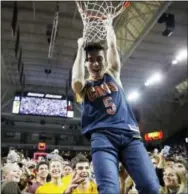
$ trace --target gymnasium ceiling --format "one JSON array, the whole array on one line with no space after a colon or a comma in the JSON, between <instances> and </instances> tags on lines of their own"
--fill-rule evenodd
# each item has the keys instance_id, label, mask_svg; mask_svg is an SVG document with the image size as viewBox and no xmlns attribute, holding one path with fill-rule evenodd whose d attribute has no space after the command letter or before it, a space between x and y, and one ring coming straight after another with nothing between
<instances>
[{"instance_id":1,"label":"gymnasium ceiling","mask_svg":"<svg viewBox=\"0 0 188 194\"><path fill-rule=\"evenodd\" d=\"M132 5L120 16L116 19L114 24L117 35L118 46L121 51L121 57L123 66L121 75L126 94L135 89L140 89L144 91L145 99L153 99L157 97L160 99L165 97L169 101L174 100L177 94L175 88L187 78L187 60L175 66L171 66L171 62L180 48L187 48L188 6L188 2L175 2L149 1L147 2L131 2ZM66 84L69 80L70 70L77 47L77 40L82 34L83 25L75 3L74 1L63 1L59 2L59 25L58 34L52 59L48 60L48 53L49 47L46 34L47 25L53 24L54 15L56 10L56 2L30 2L18 1L18 22L20 30L20 44L22 48L22 60L24 64L25 84L25 90L59 93L64 93ZM17 63L14 50L16 41L12 34L11 24L12 20L14 2L8 1L1 1L1 38L2 48L1 52L2 74L3 103L7 104L7 97L11 102L10 93L20 88L20 84ZM176 24L174 33L169 38L162 35L165 28L165 24L158 24L157 20L161 14L166 11L175 15ZM153 88L147 89L143 87L146 80L149 76L157 71L163 71L166 77L163 83ZM51 74L47 75L44 69L51 69ZM147 105L149 103L142 103Z\"/></svg>"}]
</instances>

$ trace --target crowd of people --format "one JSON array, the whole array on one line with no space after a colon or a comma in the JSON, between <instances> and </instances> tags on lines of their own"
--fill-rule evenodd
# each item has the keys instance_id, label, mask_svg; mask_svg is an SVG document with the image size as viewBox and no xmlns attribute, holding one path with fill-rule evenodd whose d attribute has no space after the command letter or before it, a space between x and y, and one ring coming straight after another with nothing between
<instances>
[{"instance_id":1,"label":"crowd of people","mask_svg":"<svg viewBox=\"0 0 188 194\"><path fill-rule=\"evenodd\" d=\"M84 154L78 154L70 160L63 159L63 157L59 155L59 150L56 149L45 157L40 157L36 160L24 157L24 154L15 150L15 149L11 147L4 163L1 163L1 170L2 174L1 181L1 193L4 194L98 194L97 185L95 179L95 175L93 170L92 163ZM151 152L148 152L157 174L160 184L160 190L161 194L184 194L188 193L188 166L185 147L181 146L173 146L169 152L168 155L164 154L164 150L155 149ZM134 182L127 172L123 167L121 163L119 163L119 182L121 190L121 194L137 194L136 186Z\"/></svg>"}]
</instances>

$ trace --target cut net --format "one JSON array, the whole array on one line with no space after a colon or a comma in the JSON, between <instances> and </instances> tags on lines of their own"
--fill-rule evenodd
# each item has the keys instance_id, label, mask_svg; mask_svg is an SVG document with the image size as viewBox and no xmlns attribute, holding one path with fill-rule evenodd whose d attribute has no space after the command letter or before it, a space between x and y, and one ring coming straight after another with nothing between
<instances>
[{"instance_id":1,"label":"cut net","mask_svg":"<svg viewBox=\"0 0 188 194\"><path fill-rule=\"evenodd\" d=\"M113 19L121 13L129 6L130 2L126 1L76 1L77 6L79 11L80 12L84 27L83 32L83 36L86 40L88 42L98 42L105 39L106 37L106 25L112 25Z\"/></svg>"}]
</instances>

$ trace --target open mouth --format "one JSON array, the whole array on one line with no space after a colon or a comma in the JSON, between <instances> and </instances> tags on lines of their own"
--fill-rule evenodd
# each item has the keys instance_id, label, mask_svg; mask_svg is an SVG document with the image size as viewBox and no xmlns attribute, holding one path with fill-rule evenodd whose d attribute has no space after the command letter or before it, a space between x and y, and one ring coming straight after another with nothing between
<instances>
[{"instance_id":1,"label":"open mouth","mask_svg":"<svg viewBox=\"0 0 188 194\"><path fill-rule=\"evenodd\" d=\"M19 180L21 178L17 176L14 177L15 180Z\"/></svg>"},{"instance_id":2,"label":"open mouth","mask_svg":"<svg viewBox=\"0 0 188 194\"><path fill-rule=\"evenodd\" d=\"M171 184L171 181L167 179L165 179L165 181L167 184Z\"/></svg>"},{"instance_id":3,"label":"open mouth","mask_svg":"<svg viewBox=\"0 0 188 194\"><path fill-rule=\"evenodd\" d=\"M100 68L96 69L94 69L92 70L96 73L100 71Z\"/></svg>"},{"instance_id":4,"label":"open mouth","mask_svg":"<svg viewBox=\"0 0 188 194\"><path fill-rule=\"evenodd\" d=\"M53 174L59 174L61 172L59 170L55 170L54 169Z\"/></svg>"},{"instance_id":5,"label":"open mouth","mask_svg":"<svg viewBox=\"0 0 188 194\"><path fill-rule=\"evenodd\" d=\"M90 175L88 173L81 173L80 177L86 178Z\"/></svg>"}]
</instances>

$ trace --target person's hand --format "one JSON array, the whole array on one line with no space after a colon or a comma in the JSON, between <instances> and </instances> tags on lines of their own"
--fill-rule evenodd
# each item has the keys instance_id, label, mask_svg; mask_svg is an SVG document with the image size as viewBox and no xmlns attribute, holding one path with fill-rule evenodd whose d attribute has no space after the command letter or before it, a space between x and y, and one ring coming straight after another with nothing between
<instances>
[{"instance_id":1,"label":"person's hand","mask_svg":"<svg viewBox=\"0 0 188 194\"><path fill-rule=\"evenodd\" d=\"M125 181L126 177L127 179L128 173L127 172L121 163L119 165L119 172L120 180Z\"/></svg>"},{"instance_id":2,"label":"person's hand","mask_svg":"<svg viewBox=\"0 0 188 194\"><path fill-rule=\"evenodd\" d=\"M161 151L158 155L160 160L165 160L165 157L162 149Z\"/></svg>"},{"instance_id":3,"label":"person's hand","mask_svg":"<svg viewBox=\"0 0 188 194\"><path fill-rule=\"evenodd\" d=\"M136 190L136 186L134 182L132 189L127 193L130 194L138 194L138 191Z\"/></svg>"},{"instance_id":4,"label":"person's hand","mask_svg":"<svg viewBox=\"0 0 188 194\"><path fill-rule=\"evenodd\" d=\"M131 190L127 193L130 194L138 194L137 190Z\"/></svg>"},{"instance_id":5,"label":"person's hand","mask_svg":"<svg viewBox=\"0 0 188 194\"><path fill-rule=\"evenodd\" d=\"M112 23L113 22L110 18L109 20L107 19L104 24L104 25L106 29L106 33L107 31L106 37L108 48L112 47L113 45L113 47L116 46L116 37Z\"/></svg>"},{"instance_id":6,"label":"person's hand","mask_svg":"<svg viewBox=\"0 0 188 194\"><path fill-rule=\"evenodd\" d=\"M85 40L82 36L81 38L79 38L77 42L78 44L78 48L83 48L85 44Z\"/></svg>"},{"instance_id":7,"label":"person's hand","mask_svg":"<svg viewBox=\"0 0 188 194\"><path fill-rule=\"evenodd\" d=\"M73 175L72 180L69 186L64 193L65 194L70 194L74 191L73 190L77 188L79 184L83 182L83 181L86 179L81 177L75 172Z\"/></svg>"}]
</instances>

